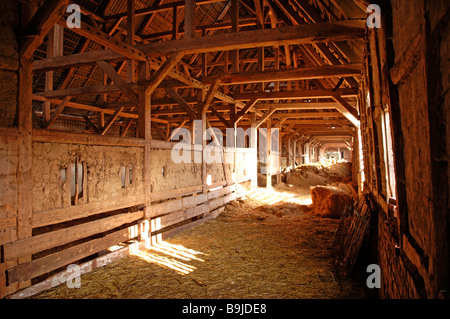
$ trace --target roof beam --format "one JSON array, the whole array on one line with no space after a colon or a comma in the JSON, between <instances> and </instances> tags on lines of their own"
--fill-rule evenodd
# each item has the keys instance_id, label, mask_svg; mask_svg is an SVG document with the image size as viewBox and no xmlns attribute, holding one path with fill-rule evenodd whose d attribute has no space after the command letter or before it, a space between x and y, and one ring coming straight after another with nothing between
<instances>
[{"instance_id":1,"label":"roof beam","mask_svg":"<svg viewBox=\"0 0 450 319\"><path fill-rule=\"evenodd\" d=\"M183 108L192 119L195 119L196 117L196 113L184 100L179 94L175 92L172 88L166 87L165 89L170 96Z\"/></svg>"},{"instance_id":2,"label":"roof beam","mask_svg":"<svg viewBox=\"0 0 450 319\"><path fill-rule=\"evenodd\" d=\"M50 30L57 22L64 13L69 1L67 0L46 0L36 12L24 30L23 34L24 38L23 42L20 46L20 55L26 59L31 59L34 52L43 41L44 38Z\"/></svg>"},{"instance_id":3,"label":"roof beam","mask_svg":"<svg viewBox=\"0 0 450 319\"><path fill-rule=\"evenodd\" d=\"M105 134L107 131L112 125L119 116L122 111L123 111L124 107L125 106L119 106L114 112L112 115L112 116L108 122L105 126L105 127L99 129L100 133L100 135L105 135Z\"/></svg>"},{"instance_id":4,"label":"roof beam","mask_svg":"<svg viewBox=\"0 0 450 319\"><path fill-rule=\"evenodd\" d=\"M259 104L254 107L259 110L268 109L272 106L276 106L278 111L279 110L297 110L320 109L335 109L338 103L334 102L305 102L291 103L287 102L289 103L280 103L275 105L274 103L269 103Z\"/></svg>"},{"instance_id":5,"label":"roof beam","mask_svg":"<svg viewBox=\"0 0 450 319\"><path fill-rule=\"evenodd\" d=\"M185 6L185 1L178 1L176 2L175 2L144 8L137 10L135 10L135 14L136 16L147 15L153 13L165 11L169 10L173 10L174 7L178 7L180 8ZM105 20L115 20L121 18L126 18L127 16L127 12L122 12L124 13L113 14L115 15L109 15L105 17L104 16ZM226 1L224 0L196 0L198 1L194 1L195 5L203 5L213 3Z\"/></svg>"},{"instance_id":6,"label":"roof beam","mask_svg":"<svg viewBox=\"0 0 450 319\"><path fill-rule=\"evenodd\" d=\"M364 21L358 20L329 22L282 27L275 29L270 29L246 31L217 35L167 41L156 43L140 44L133 47L151 57L160 57L178 51L183 51L186 55L191 54L225 50L244 49L268 46L292 44L297 44L334 41L341 41L364 37L365 31L365 25ZM107 49L48 59L38 60L33 63L33 71L42 71L71 67L85 64L94 63L100 59L105 60L125 60L122 54Z\"/></svg>"},{"instance_id":7,"label":"roof beam","mask_svg":"<svg viewBox=\"0 0 450 319\"><path fill-rule=\"evenodd\" d=\"M220 79L216 79L210 87L206 97L205 100L204 104L202 108L201 115L206 114L216 93L218 88L221 81Z\"/></svg>"},{"instance_id":8,"label":"roof beam","mask_svg":"<svg viewBox=\"0 0 450 319\"><path fill-rule=\"evenodd\" d=\"M230 122L225 119L213 106L210 106L210 109L215 116L227 127L231 127L231 126Z\"/></svg>"},{"instance_id":9,"label":"roof beam","mask_svg":"<svg viewBox=\"0 0 450 319\"><path fill-rule=\"evenodd\" d=\"M330 22L283 27L275 29L254 30L195 38L191 38L139 45L136 47L151 57L158 57L176 51L183 51L187 54L191 54L224 50L244 49L268 46L309 43L335 41L341 41L364 37L365 27L364 21L356 20L348 21Z\"/></svg>"},{"instance_id":10,"label":"roof beam","mask_svg":"<svg viewBox=\"0 0 450 319\"><path fill-rule=\"evenodd\" d=\"M126 58L131 60L144 61L146 60L146 55L134 46L120 40L81 21L81 28L71 28L70 30L80 35L85 37L90 40L94 41L101 45L114 51ZM66 21L62 19L57 22L62 26L67 27Z\"/></svg>"},{"instance_id":11,"label":"roof beam","mask_svg":"<svg viewBox=\"0 0 450 319\"><path fill-rule=\"evenodd\" d=\"M62 112L69 101L70 101L71 97L72 96L66 96L61 102L51 116L51 117L47 123L45 128L47 129L55 122L57 118Z\"/></svg>"},{"instance_id":12,"label":"roof beam","mask_svg":"<svg viewBox=\"0 0 450 319\"><path fill-rule=\"evenodd\" d=\"M150 79L150 85L148 85L145 91L146 94L151 94L158 86L163 80L165 76L169 74L175 66L182 58L185 55L181 52L175 52L161 65Z\"/></svg>"},{"instance_id":13,"label":"roof beam","mask_svg":"<svg viewBox=\"0 0 450 319\"><path fill-rule=\"evenodd\" d=\"M122 78L114 69L110 64L104 61L98 61L97 63L100 67L111 79L118 88L127 96L129 100L135 103L137 103L138 99L137 96L128 83L122 79Z\"/></svg>"},{"instance_id":14,"label":"roof beam","mask_svg":"<svg viewBox=\"0 0 450 319\"><path fill-rule=\"evenodd\" d=\"M273 107L271 108L265 112L263 116L256 122L255 127L257 128L265 122L276 110L276 109L277 108Z\"/></svg>"},{"instance_id":15,"label":"roof beam","mask_svg":"<svg viewBox=\"0 0 450 319\"><path fill-rule=\"evenodd\" d=\"M343 96L352 96L356 97L358 93L358 89L339 89L335 91L331 89L326 89L322 90L312 90L290 91L268 92L242 93L238 93L232 94L233 98L238 101L255 99L264 100L296 99L326 98L331 98L337 94L342 97Z\"/></svg>"},{"instance_id":16,"label":"roof beam","mask_svg":"<svg viewBox=\"0 0 450 319\"><path fill-rule=\"evenodd\" d=\"M299 113L295 112L297 113L277 113L273 114L272 118L317 118L330 117L334 117L341 118L342 114L339 112L303 112Z\"/></svg>"},{"instance_id":17,"label":"roof beam","mask_svg":"<svg viewBox=\"0 0 450 319\"><path fill-rule=\"evenodd\" d=\"M357 127L361 126L360 125L359 115L357 110L348 103L345 99L338 95L335 95L331 97L337 102L338 102L337 108L351 123Z\"/></svg>"},{"instance_id":18,"label":"roof beam","mask_svg":"<svg viewBox=\"0 0 450 319\"><path fill-rule=\"evenodd\" d=\"M264 82L301 80L310 79L319 79L331 77L340 77L357 76L361 75L363 67L362 63L355 64L337 65L332 65L313 67L290 69L263 71L246 72L226 74L222 74L202 79L202 83L209 83L217 79L220 79L222 84L232 84L255 83Z\"/></svg>"},{"instance_id":19,"label":"roof beam","mask_svg":"<svg viewBox=\"0 0 450 319\"><path fill-rule=\"evenodd\" d=\"M256 104L258 100L257 99L253 99L248 102L247 103L244 108L242 108L236 115L235 123L236 121L236 123L240 121L251 108Z\"/></svg>"}]
</instances>

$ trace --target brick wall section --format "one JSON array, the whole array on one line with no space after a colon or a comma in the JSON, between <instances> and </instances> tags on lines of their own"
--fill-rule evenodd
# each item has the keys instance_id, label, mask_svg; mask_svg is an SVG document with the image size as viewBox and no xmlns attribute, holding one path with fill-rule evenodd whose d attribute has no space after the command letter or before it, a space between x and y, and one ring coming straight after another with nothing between
<instances>
[{"instance_id":1,"label":"brick wall section","mask_svg":"<svg viewBox=\"0 0 450 319\"><path fill-rule=\"evenodd\" d=\"M405 264L408 262L403 256L400 250L396 250L395 246L398 242L396 236L392 232L391 222L388 221L382 212L378 216L378 239L377 243L378 261L381 271L381 288L379 292L380 298L393 298L397 299L408 298L420 298L420 294L416 288L413 278L409 273Z\"/></svg>"}]
</instances>

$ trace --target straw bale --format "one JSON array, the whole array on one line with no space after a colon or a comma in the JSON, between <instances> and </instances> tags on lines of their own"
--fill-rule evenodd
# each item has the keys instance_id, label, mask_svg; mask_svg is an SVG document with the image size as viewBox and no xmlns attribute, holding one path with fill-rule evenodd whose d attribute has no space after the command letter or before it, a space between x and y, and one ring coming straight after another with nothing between
<instances>
[{"instance_id":1,"label":"straw bale","mask_svg":"<svg viewBox=\"0 0 450 319\"><path fill-rule=\"evenodd\" d=\"M345 211L352 207L353 203L353 199L351 195L337 188L329 186L318 186L311 188L311 193L315 215L316 214L323 217L334 218L339 219L343 215Z\"/></svg>"}]
</instances>

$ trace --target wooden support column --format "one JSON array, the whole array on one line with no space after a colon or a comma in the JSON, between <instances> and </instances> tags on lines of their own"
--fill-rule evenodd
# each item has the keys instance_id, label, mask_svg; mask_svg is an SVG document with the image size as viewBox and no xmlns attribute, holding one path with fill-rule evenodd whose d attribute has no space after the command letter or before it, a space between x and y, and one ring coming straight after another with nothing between
<instances>
[{"instance_id":1,"label":"wooden support column","mask_svg":"<svg viewBox=\"0 0 450 319\"><path fill-rule=\"evenodd\" d=\"M264 47L261 47L257 49L258 51L258 70L262 72L263 70L264 72ZM259 91L264 92L264 82L261 82Z\"/></svg>"},{"instance_id":2,"label":"wooden support column","mask_svg":"<svg viewBox=\"0 0 450 319\"><path fill-rule=\"evenodd\" d=\"M43 102L43 110L41 127L45 127L48 122L49 122L51 114L51 104L49 100ZM48 71L46 72L45 73L45 90L46 92L54 90L53 89L53 71ZM47 47L47 58L53 58L53 43L54 37L52 36L53 32L49 32Z\"/></svg>"},{"instance_id":3,"label":"wooden support column","mask_svg":"<svg viewBox=\"0 0 450 319\"><path fill-rule=\"evenodd\" d=\"M232 19L231 26L231 32L235 33L239 31L239 0L231 0L231 21ZM239 51L240 50L236 49L230 51L231 63L231 73L235 73L239 72Z\"/></svg>"},{"instance_id":4,"label":"wooden support column","mask_svg":"<svg viewBox=\"0 0 450 319\"><path fill-rule=\"evenodd\" d=\"M292 67L291 65L292 61L290 47L289 45L285 45L284 47L285 49L286 69L291 69ZM290 91L292 89L290 81L287 81L287 90Z\"/></svg>"},{"instance_id":5,"label":"wooden support column","mask_svg":"<svg viewBox=\"0 0 450 319\"><path fill-rule=\"evenodd\" d=\"M293 157L292 149L292 145L291 138L289 135L286 140L287 152L287 163L286 163L288 168L289 168L287 175L290 176L290 171L292 167L291 168L292 162L292 155Z\"/></svg>"},{"instance_id":6,"label":"wooden support column","mask_svg":"<svg viewBox=\"0 0 450 319\"><path fill-rule=\"evenodd\" d=\"M131 46L135 45L135 0L127 0L127 43ZM134 83L136 79L135 76L136 72L135 70L136 66L136 62L132 60L128 60L127 63L127 82L132 83Z\"/></svg>"},{"instance_id":7,"label":"wooden support column","mask_svg":"<svg viewBox=\"0 0 450 319\"><path fill-rule=\"evenodd\" d=\"M173 21L172 26L172 40L176 40L178 37L178 23L177 19L178 7L176 6L174 6L172 11L172 15L173 19L171 20Z\"/></svg>"},{"instance_id":8,"label":"wooden support column","mask_svg":"<svg viewBox=\"0 0 450 319\"><path fill-rule=\"evenodd\" d=\"M250 113L251 117L251 128L250 143L249 147L253 149L255 153L254 162L252 166L252 170L250 174L251 176L251 189L253 190L257 188L257 151L257 134L256 119L256 115L255 111Z\"/></svg>"},{"instance_id":9,"label":"wooden support column","mask_svg":"<svg viewBox=\"0 0 450 319\"><path fill-rule=\"evenodd\" d=\"M55 25L48 34L47 51L47 58L59 57L63 55L63 29L60 25ZM42 127L46 127L51 117L51 105L50 101L44 101L43 108ZM53 91L53 71L46 71L45 74L45 91Z\"/></svg>"},{"instance_id":10,"label":"wooden support column","mask_svg":"<svg viewBox=\"0 0 450 319\"><path fill-rule=\"evenodd\" d=\"M143 169L145 202L144 203L144 216L146 219L150 219L151 209L151 191L152 193L151 184L151 132L151 94L146 92L147 89L145 85L140 85L138 91L138 137L144 139L144 162ZM141 83L150 79L149 66L147 62L139 62L138 67L138 81Z\"/></svg>"},{"instance_id":11,"label":"wooden support column","mask_svg":"<svg viewBox=\"0 0 450 319\"><path fill-rule=\"evenodd\" d=\"M279 59L279 55L280 51L278 46L277 45L274 49L275 59L274 64L275 70L279 70L279 64L280 60ZM274 91L279 91L279 81L276 81L274 84Z\"/></svg>"},{"instance_id":12,"label":"wooden support column","mask_svg":"<svg viewBox=\"0 0 450 319\"><path fill-rule=\"evenodd\" d=\"M281 181L281 163L282 147L281 142L282 144L281 135L281 130L283 121L280 121L278 125L278 163L279 163L278 166L277 183L278 185Z\"/></svg>"},{"instance_id":13,"label":"wooden support column","mask_svg":"<svg viewBox=\"0 0 450 319\"><path fill-rule=\"evenodd\" d=\"M229 72L229 61L228 56L229 58L228 52L230 51L224 51L223 55L224 57L224 61L223 59L224 65L224 74L230 73ZM223 92L226 94L228 94L228 85L223 85Z\"/></svg>"},{"instance_id":14,"label":"wooden support column","mask_svg":"<svg viewBox=\"0 0 450 319\"><path fill-rule=\"evenodd\" d=\"M17 239L24 239L32 236L32 229L31 225L32 213L32 146L32 80L33 77L32 72L31 62L21 57L19 68L19 81L18 104L18 156L17 180L18 200L17 223ZM27 256L18 260L20 264L31 260L31 256ZM24 288L30 285L32 281L27 281L20 284L18 288Z\"/></svg>"},{"instance_id":15,"label":"wooden support column","mask_svg":"<svg viewBox=\"0 0 450 319\"><path fill-rule=\"evenodd\" d=\"M207 108L205 111L204 108L205 96L200 89L197 94L197 118L201 120L201 132L199 132L201 138L202 160L201 158L202 168L202 192L207 194L207 174L206 169L205 152L206 142L205 135L207 124L206 125L207 117Z\"/></svg>"},{"instance_id":16,"label":"wooden support column","mask_svg":"<svg viewBox=\"0 0 450 319\"><path fill-rule=\"evenodd\" d=\"M184 35L185 39L189 38L193 38L195 35L195 13L196 7L195 0L186 0L185 3L185 13L184 28L185 30Z\"/></svg>"},{"instance_id":17,"label":"wooden support column","mask_svg":"<svg viewBox=\"0 0 450 319\"><path fill-rule=\"evenodd\" d=\"M267 150L266 171L266 186L267 190L272 188L272 182L271 167L272 163L271 156L271 142L272 138L271 119L267 119L267 134L266 138L267 142L266 144Z\"/></svg>"}]
</instances>

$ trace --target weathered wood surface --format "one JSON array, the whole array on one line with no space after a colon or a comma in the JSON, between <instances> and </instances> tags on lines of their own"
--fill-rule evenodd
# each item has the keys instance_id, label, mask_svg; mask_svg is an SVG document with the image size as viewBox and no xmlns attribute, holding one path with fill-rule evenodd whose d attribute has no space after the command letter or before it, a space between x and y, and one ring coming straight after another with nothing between
<instances>
[{"instance_id":1,"label":"weathered wood surface","mask_svg":"<svg viewBox=\"0 0 450 319\"><path fill-rule=\"evenodd\" d=\"M377 211L376 205L370 194L363 194L356 203L354 208L342 216L333 244L333 249L336 255L334 263L336 272L340 280L344 279L350 275L353 269L364 239L367 234L370 224L371 215Z\"/></svg>"}]
</instances>

